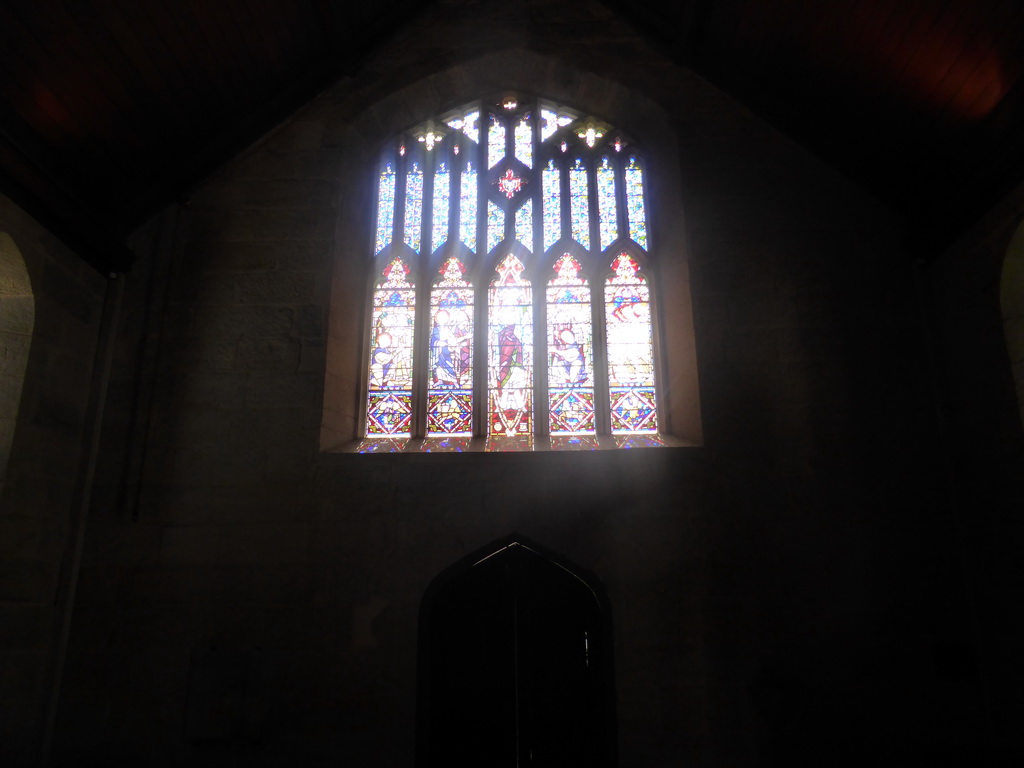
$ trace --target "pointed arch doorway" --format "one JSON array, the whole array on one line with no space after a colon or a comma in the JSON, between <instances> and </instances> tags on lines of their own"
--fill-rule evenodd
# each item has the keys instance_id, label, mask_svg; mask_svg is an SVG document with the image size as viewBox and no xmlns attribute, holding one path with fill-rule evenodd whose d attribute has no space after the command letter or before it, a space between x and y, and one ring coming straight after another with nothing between
<instances>
[{"instance_id":1,"label":"pointed arch doorway","mask_svg":"<svg viewBox=\"0 0 1024 768\"><path fill-rule=\"evenodd\" d=\"M424 595L420 616L417 763L422 768L547 766L596 768L616 764L616 747L610 612L606 595L598 579L522 538L515 535L491 544L440 573Z\"/></svg>"}]
</instances>

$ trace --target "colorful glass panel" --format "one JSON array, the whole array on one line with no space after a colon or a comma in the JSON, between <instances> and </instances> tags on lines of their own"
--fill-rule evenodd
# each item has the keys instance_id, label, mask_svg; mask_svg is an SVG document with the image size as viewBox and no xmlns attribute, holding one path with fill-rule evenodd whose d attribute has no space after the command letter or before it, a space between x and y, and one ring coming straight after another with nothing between
<instances>
[{"instance_id":1,"label":"colorful glass panel","mask_svg":"<svg viewBox=\"0 0 1024 768\"><path fill-rule=\"evenodd\" d=\"M560 171L555 166L553 161L549 161L547 168L542 171L542 190L544 245L545 250L551 247L561 236L561 196Z\"/></svg>"},{"instance_id":2,"label":"colorful glass panel","mask_svg":"<svg viewBox=\"0 0 1024 768\"><path fill-rule=\"evenodd\" d=\"M542 109L541 112L542 123L541 128L541 140L545 141L553 135L559 128L571 124L575 118L568 115L560 115L553 111L548 109Z\"/></svg>"},{"instance_id":3,"label":"colorful glass panel","mask_svg":"<svg viewBox=\"0 0 1024 768\"><path fill-rule=\"evenodd\" d=\"M606 280L605 291L607 358L609 377L611 424L613 434L657 432L657 424L652 329L649 287L635 260L623 252L611 263L615 274Z\"/></svg>"},{"instance_id":4,"label":"colorful glass panel","mask_svg":"<svg viewBox=\"0 0 1024 768\"><path fill-rule=\"evenodd\" d=\"M569 172L570 209L572 238L589 250L590 242L589 198L588 193L587 172L579 158Z\"/></svg>"},{"instance_id":5,"label":"colorful glass panel","mask_svg":"<svg viewBox=\"0 0 1024 768\"><path fill-rule=\"evenodd\" d=\"M383 269L383 276L375 291L371 328L366 435L408 436L411 430L413 346L415 307L415 287L408 279L409 267L397 256Z\"/></svg>"},{"instance_id":6,"label":"colorful glass panel","mask_svg":"<svg viewBox=\"0 0 1024 768\"><path fill-rule=\"evenodd\" d=\"M610 165L606 156L596 171L600 240L602 249L606 248L618 238L618 227L615 190L615 170Z\"/></svg>"},{"instance_id":7,"label":"colorful glass panel","mask_svg":"<svg viewBox=\"0 0 1024 768\"><path fill-rule=\"evenodd\" d=\"M487 240L487 249L489 253L492 250L504 239L505 217L505 212L498 206L492 202L488 201Z\"/></svg>"},{"instance_id":8,"label":"colorful glass panel","mask_svg":"<svg viewBox=\"0 0 1024 768\"><path fill-rule=\"evenodd\" d=\"M461 261L452 256L441 268L441 279L436 282L431 293L431 330L429 344L430 381L428 389L427 435L472 435L473 394L473 338L474 296L472 285L463 279L465 268Z\"/></svg>"},{"instance_id":9,"label":"colorful glass panel","mask_svg":"<svg viewBox=\"0 0 1024 768\"><path fill-rule=\"evenodd\" d=\"M529 121L529 116L526 116L516 124L514 131L514 153L516 158L521 162L528 167L532 167L533 157L533 148L532 127Z\"/></svg>"},{"instance_id":10,"label":"colorful glass panel","mask_svg":"<svg viewBox=\"0 0 1024 768\"><path fill-rule=\"evenodd\" d=\"M477 173L470 162L461 173L460 200L460 239L470 251L476 251L478 194L477 181Z\"/></svg>"},{"instance_id":11,"label":"colorful glass panel","mask_svg":"<svg viewBox=\"0 0 1024 768\"><path fill-rule=\"evenodd\" d=\"M530 250L533 250L533 211L532 200L528 199L518 210L515 215L515 223L516 239Z\"/></svg>"},{"instance_id":12,"label":"colorful glass panel","mask_svg":"<svg viewBox=\"0 0 1024 768\"><path fill-rule=\"evenodd\" d=\"M547 284L548 402L551 434L592 434L595 430L593 374L592 317L590 289L585 278L580 277L580 265L571 255L565 254L554 265L556 275Z\"/></svg>"},{"instance_id":13,"label":"colorful glass panel","mask_svg":"<svg viewBox=\"0 0 1024 768\"><path fill-rule=\"evenodd\" d=\"M624 182L630 238L645 250L647 247L647 236L643 186L643 171L637 164L635 157L631 157L624 173Z\"/></svg>"},{"instance_id":14,"label":"colorful glass panel","mask_svg":"<svg viewBox=\"0 0 1024 768\"><path fill-rule=\"evenodd\" d=\"M380 174L378 187L377 235L376 236L375 253L378 253L391 242L393 233L396 183L395 172L389 163Z\"/></svg>"},{"instance_id":15,"label":"colorful glass panel","mask_svg":"<svg viewBox=\"0 0 1024 768\"><path fill-rule=\"evenodd\" d=\"M466 136L475 142L479 142L479 133L477 124L479 117L479 111L475 110L466 113L464 117L451 120L446 124L453 129L463 132Z\"/></svg>"},{"instance_id":16,"label":"colorful glass panel","mask_svg":"<svg viewBox=\"0 0 1024 768\"><path fill-rule=\"evenodd\" d=\"M437 168L434 178L432 214L432 237L431 248L435 250L447 241L450 198L451 175L443 161Z\"/></svg>"},{"instance_id":17,"label":"colorful glass panel","mask_svg":"<svg viewBox=\"0 0 1024 768\"><path fill-rule=\"evenodd\" d=\"M523 264L513 255L509 253L496 268L498 275L490 285L488 303L488 435L515 438L529 437L533 430L532 404L533 363L532 359L533 337L532 289L529 281L522 278Z\"/></svg>"},{"instance_id":18,"label":"colorful glass panel","mask_svg":"<svg viewBox=\"0 0 1024 768\"><path fill-rule=\"evenodd\" d=\"M506 130L503 124L492 116L488 132L488 169L492 168L505 157Z\"/></svg>"},{"instance_id":19,"label":"colorful glass panel","mask_svg":"<svg viewBox=\"0 0 1024 768\"><path fill-rule=\"evenodd\" d=\"M413 163L411 169L407 172L406 181L404 240L414 251L419 252L421 238L423 203L423 173L417 163Z\"/></svg>"}]
</instances>

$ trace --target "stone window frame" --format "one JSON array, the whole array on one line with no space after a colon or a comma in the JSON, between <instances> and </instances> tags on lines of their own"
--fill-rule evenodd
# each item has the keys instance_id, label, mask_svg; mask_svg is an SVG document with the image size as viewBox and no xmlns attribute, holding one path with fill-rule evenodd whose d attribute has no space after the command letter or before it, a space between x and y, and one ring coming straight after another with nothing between
<instances>
[{"instance_id":1,"label":"stone window frame","mask_svg":"<svg viewBox=\"0 0 1024 768\"><path fill-rule=\"evenodd\" d=\"M375 282L373 248L378 165L384 143L413 126L437 117L453 106L469 102L483 94L514 92L543 94L551 102L569 105L588 115L598 115L636 140L646 158L649 235L659 254L650 265L656 272L657 282L651 285L655 310L653 324L659 336L655 355L660 359L659 403L660 433L667 445L697 446L703 443L691 291L684 222L678 128L664 109L634 90L592 73L584 73L554 57L516 49L489 54L419 80L359 110L337 111L325 137L339 147L335 260L332 274L320 447L327 451L353 451L361 441L360 422L365 403L369 286Z\"/></svg>"}]
</instances>

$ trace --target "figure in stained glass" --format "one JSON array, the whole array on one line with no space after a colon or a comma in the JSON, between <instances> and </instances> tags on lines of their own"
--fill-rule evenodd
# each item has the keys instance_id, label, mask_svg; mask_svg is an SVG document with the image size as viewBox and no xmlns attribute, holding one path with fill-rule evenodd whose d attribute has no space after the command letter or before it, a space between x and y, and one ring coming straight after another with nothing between
<instances>
[{"instance_id":1,"label":"figure in stained glass","mask_svg":"<svg viewBox=\"0 0 1024 768\"><path fill-rule=\"evenodd\" d=\"M435 285L431 295L432 324L429 345L430 383L428 394L427 434L470 434L472 427L472 409L473 289L471 284L463 279L465 268L459 259L451 256L440 269L442 277Z\"/></svg>"},{"instance_id":2,"label":"figure in stained glass","mask_svg":"<svg viewBox=\"0 0 1024 768\"><path fill-rule=\"evenodd\" d=\"M415 309L415 287L406 279L410 268L397 256L382 270L382 278L374 295L368 384L367 434L396 435L408 434L411 424L413 338Z\"/></svg>"},{"instance_id":3,"label":"figure in stained glass","mask_svg":"<svg viewBox=\"0 0 1024 768\"><path fill-rule=\"evenodd\" d=\"M528 434L532 432L532 410L531 403L532 381L532 303L530 283L521 277L524 267L517 257L509 253L497 266L498 277L491 283L489 303L489 335L490 433L507 435Z\"/></svg>"},{"instance_id":4,"label":"figure in stained glass","mask_svg":"<svg viewBox=\"0 0 1024 768\"><path fill-rule=\"evenodd\" d=\"M638 274L639 267L635 260L626 253L622 253L611 263L616 274L607 279L605 292L607 329L607 353L613 434L626 433L655 432L657 428L652 332L649 288L644 277Z\"/></svg>"}]
</instances>

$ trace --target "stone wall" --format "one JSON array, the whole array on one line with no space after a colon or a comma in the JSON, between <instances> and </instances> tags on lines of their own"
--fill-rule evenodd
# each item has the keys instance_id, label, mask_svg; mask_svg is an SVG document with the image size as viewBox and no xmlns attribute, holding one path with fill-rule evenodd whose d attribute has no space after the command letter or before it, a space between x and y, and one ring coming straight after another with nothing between
<instances>
[{"instance_id":1,"label":"stone wall","mask_svg":"<svg viewBox=\"0 0 1024 768\"><path fill-rule=\"evenodd\" d=\"M11 321L0 336L4 348L2 391L6 473L0 486L0 762L6 765L28 765L38 758L61 627L66 618L71 538L80 508L96 341L102 314L106 280L7 198L0 196L0 230L4 251L0 315Z\"/></svg>"},{"instance_id":2,"label":"stone wall","mask_svg":"<svg viewBox=\"0 0 1024 768\"><path fill-rule=\"evenodd\" d=\"M411 765L414 756L417 604L434 575L469 552L514 530L596 573L607 586L613 614L621 766L913 765L953 757L982 765L989 734L956 518L949 503L917 268L904 256L900 222L878 202L691 73L672 65L596 4L563 13L557 3L504 4L487 16L441 3L402 29L365 70L340 83L195 190L187 207L153 222L136 240L148 254L129 283L124 322L105 447L90 521L57 723L56 765L279 765ZM357 455L321 450L352 437L358 400L374 165L380 142L440 110L509 86L563 98L643 137L672 159L652 204L653 239L679 243L659 259L666 342L674 423L702 429L701 447L573 454Z\"/></svg>"}]
</instances>

